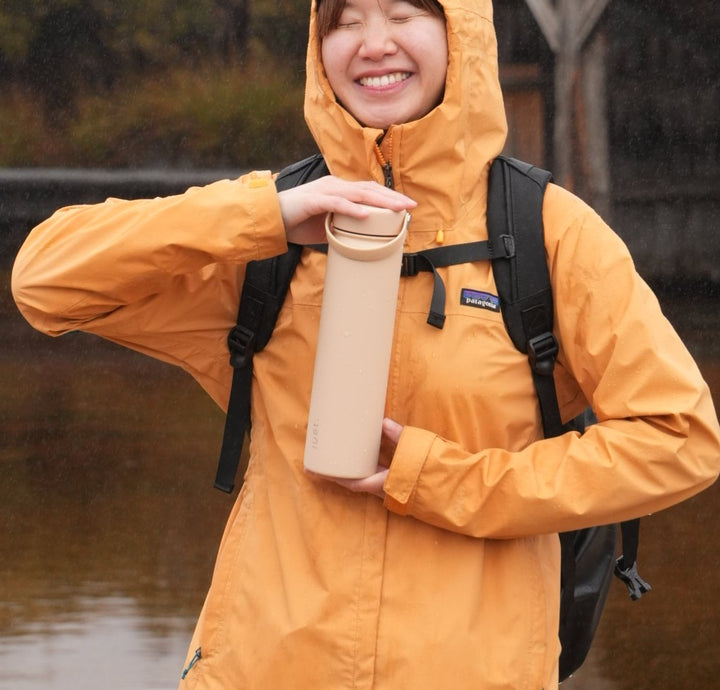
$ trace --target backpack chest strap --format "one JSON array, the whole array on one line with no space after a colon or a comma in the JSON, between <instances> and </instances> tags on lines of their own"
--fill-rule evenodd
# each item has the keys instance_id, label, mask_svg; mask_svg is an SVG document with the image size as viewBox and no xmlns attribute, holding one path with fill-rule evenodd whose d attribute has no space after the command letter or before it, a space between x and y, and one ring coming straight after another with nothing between
<instances>
[{"instance_id":1,"label":"backpack chest strap","mask_svg":"<svg viewBox=\"0 0 720 690\"><path fill-rule=\"evenodd\" d=\"M415 276L421 271L432 272L434 281L433 291L427 323L442 330L445 320L446 290L442 279L437 269L453 265L502 258L512 258L515 253L514 239L507 234L495 245L488 241L482 241L439 247L418 252L403 254L402 262L401 275L405 277Z\"/></svg>"}]
</instances>

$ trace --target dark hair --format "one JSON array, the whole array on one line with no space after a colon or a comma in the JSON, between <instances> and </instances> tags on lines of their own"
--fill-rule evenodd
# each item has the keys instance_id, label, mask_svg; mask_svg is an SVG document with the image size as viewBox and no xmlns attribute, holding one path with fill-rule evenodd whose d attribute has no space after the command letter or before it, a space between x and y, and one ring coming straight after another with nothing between
<instances>
[{"instance_id":1,"label":"dark hair","mask_svg":"<svg viewBox=\"0 0 720 690\"><path fill-rule=\"evenodd\" d=\"M321 40L332 30L338 26L341 15L347 0L317 0L316 4L317 10L317 30L318 38ZM444 12L442 7L437 0L405 0L412 5L435 16L444 17Z\"/></svg>"}]
</instances>

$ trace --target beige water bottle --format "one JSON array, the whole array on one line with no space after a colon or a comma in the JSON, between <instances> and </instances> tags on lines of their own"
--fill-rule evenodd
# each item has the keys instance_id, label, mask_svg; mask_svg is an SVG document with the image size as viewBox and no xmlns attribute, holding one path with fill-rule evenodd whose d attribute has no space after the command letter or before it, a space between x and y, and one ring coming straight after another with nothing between
<instances>
[{"instance_id":1,"label":"beige water bottle","mask_svg":"<svg viewBox=\"0 0 720 690\"><path fill-rule=\"evenodd\" d=\"M341 214L329 214L326 223L328 255L305 449L304 464L308 470L329 476L348 478L367 477L375 471L379 454L403 248L410 215L369 206L370 216L362 220Z\"/></svg>"}]
</instances>

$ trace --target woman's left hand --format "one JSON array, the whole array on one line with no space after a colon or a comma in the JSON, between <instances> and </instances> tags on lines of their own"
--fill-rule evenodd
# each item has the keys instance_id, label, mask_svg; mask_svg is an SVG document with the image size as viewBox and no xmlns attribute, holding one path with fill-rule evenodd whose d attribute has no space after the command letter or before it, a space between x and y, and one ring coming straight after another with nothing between
<instances>
[{"instance_id":1,"label":"woman's left hand","mask_svg":"<svg viewBox=\"0 0 720 690\"><path fill-rule=\"evenodd\" d=\"M351 491L358 493L368 493L376 496L384 500L385 497L384 486L385 481L389 472L388 468L378 464L376 472L368 477L359 479L350 479L326 477ZM397 445L403 428L400 424L388 418L383 420L383 434L393 445Z\"/></svg>"},{"instance_id":2,"label":"woman's left hand","mask_svg":"<svg viewBox=\"0 0 720 690\"><path fill-rule=\"evenodd\" d=\"M389 471L388 468L378 465L376 472L368 477L359 479L328 478L355 493L368 493L376 496L384 500L385 494L383 487Z\"/></svg>"}]
</instances>

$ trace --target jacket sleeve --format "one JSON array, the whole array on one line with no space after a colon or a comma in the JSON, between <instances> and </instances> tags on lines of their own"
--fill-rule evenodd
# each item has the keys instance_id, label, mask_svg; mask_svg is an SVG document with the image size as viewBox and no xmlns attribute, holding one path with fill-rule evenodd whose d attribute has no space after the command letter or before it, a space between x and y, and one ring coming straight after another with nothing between
<instances>
[{"instance_id":1,"label":"jacket sleeve","mask_svg":"<svg viewBox=\"0 0 720 690\"><path fill-rule=\"evenodd\" d=\"M516 452L491 447L474 454L428 430L405 427L393 457L385 487L387 508L397 513L412 516L445 529L484 538L512 538L563 531L639 517L682 501L709 486L720 472L720 432L710 392L690 354L660 310L657 299L636 272L625 245L590 209L566 192L551 185L545 204L546 245L553 285L560 352L556 380L571 375L600 420L582 436L573 431L557 438L539 440ZM567 402L562 406L566 418L580 412Z\"/></svg>"},{"instance_id":2,"label":"jacket sleeve","mask_svg":"<svg viewBox=\"0 0 720 690\"><path fill-rule=\"evenodd\" d=\"M13 295L21 312L34 328L54 336L77 330L90 332L189 370L221 405L225 405L227 357L225 338L235 319L244 265L247 261L283 253L287 246L275 188L270 172L255 172L236 180L224 180L171 197L141 200L109 200L100 204L62 208L29 234L14 263L12 278Z\"/></svg>"}]
</instances>

